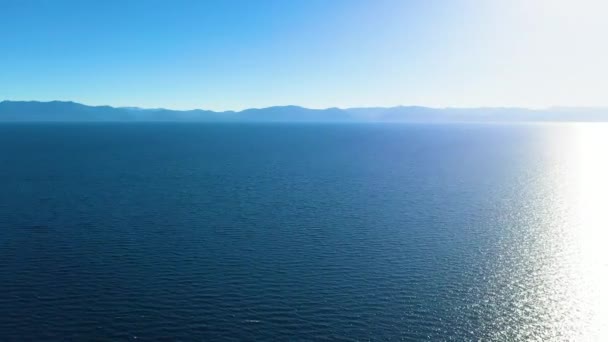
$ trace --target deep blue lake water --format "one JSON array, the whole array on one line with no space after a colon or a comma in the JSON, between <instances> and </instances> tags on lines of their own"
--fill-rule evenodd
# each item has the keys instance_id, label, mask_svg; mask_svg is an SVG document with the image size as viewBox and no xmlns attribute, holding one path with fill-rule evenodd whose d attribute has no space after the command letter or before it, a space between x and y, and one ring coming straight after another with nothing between
<instances>
[{"instance_id":1,"label":"deep blue lake water","mask_svg":"<svg viewBox=\"0 0 608 342\"><path fill-rule=\"evenodd\" d=\"M356 340L599 340L607 336L608 310L604 287L608 282L606 188L608 126L598 125L326 125L151 124L1 124L0 134L0 340L312 340L323 339Z\"/></svg>"}]
</instances>

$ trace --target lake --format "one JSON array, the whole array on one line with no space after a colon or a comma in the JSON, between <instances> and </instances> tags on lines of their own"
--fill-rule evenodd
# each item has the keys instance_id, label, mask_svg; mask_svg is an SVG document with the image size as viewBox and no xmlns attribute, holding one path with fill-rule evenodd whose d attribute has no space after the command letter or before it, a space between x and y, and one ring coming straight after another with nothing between
<instances>
[{"instance_id":1,"label":"lake","mask_svg":"<svg viewBox=\"0 0 608 342\"><path fill-rule=\"evenodd\" d=\"M2 340L318 340L549 340L608 341L608 124L445 125L387 124L226 124L116 123L56 124L0 124L0 335Z\"/></svg>"}]
</instances>

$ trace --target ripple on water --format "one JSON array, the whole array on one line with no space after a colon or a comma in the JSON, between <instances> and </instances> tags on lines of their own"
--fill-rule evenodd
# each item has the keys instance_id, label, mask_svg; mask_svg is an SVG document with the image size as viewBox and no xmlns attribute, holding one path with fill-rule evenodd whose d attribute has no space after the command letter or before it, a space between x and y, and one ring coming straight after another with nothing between
<instances>
[{"instance_id":1,"label":"ripple on water","mask_svg":"<svg viewBox=\"0 0 608 342\"><path fill-rule=\"evenodd\" d=\"M561 125L446 125L185 125L163 124L119 125L57 125L0 125L0 308L0 336L2 340L181 339L285 340L289 339L522 340L601 340L606 334L606 254L602 247L604 217L600 195L608 189L600 176L608 168L599 146L605 146L603 128Z\"/></svg>"}]
</instances>

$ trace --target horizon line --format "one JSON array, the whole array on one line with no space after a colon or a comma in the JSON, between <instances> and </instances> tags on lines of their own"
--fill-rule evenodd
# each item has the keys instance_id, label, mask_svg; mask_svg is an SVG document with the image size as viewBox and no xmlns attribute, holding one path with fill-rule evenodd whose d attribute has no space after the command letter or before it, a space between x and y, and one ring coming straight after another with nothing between
<instances>
[{"instance_id":1,"label":"horizon line","mask_svg":"<svg viewBox=\"0 0 608 342\"><path fill-rule=\"evenodd\" d=\"M365 109L372 109L376 108L380 109L403 108L424 108L440 110L451 109L514 109L536 111L541 111L555 109L604 109L608 110L608 105L604 106L556 105L539 107L517 106L447 106L429 106L412 104L388 105L359 106L349 107L341 107L337 106L327 107L309 107L301 105L290 104L286 105L274 105L263 107L248 107L238 110L218 110L199 108L183 109L179 109L164 107L119 106L107 104L91 104L70 100L20 100L2 99L0 103L9 102L34 103L69 103L81 105L89 107L108 107L118 109L158 110L164 110L180 112L195 111L206 111L220 113L228 113L230 112L237 113L249 110L260 110L272 108L282 108L293 107L314 110L330 110L335 109L342 110Z\"/></svg>"}]
</instances>

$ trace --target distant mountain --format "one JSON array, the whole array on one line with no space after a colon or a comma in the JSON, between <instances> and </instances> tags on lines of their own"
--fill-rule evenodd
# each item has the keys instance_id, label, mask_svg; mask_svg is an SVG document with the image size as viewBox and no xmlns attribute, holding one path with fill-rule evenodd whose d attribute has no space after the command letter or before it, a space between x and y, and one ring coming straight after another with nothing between
<instances>
[{"instance_id":1,"label":"distant mountain","mask_svg":"<svg viewBox=\"0 0 608 342\"><path fill-rule=\"evenodd\" d=\"M198 109L182 111L165 109L146 109L130 107L90 106L73 102L55 101L48 102L28 101L2 101L0 105L0 122L126 122L165 121L188 122L411 122L422 123L475 122L569 122L580 121L585 122L608 121L608 108L561 107L539 110L520 108L435 108L412 106L358 108L341 109L339 108L313 109L295 106L280 106L256 109L248 109L236 112L232 111L218 112Z\"/></svg>"}]
</instances>

